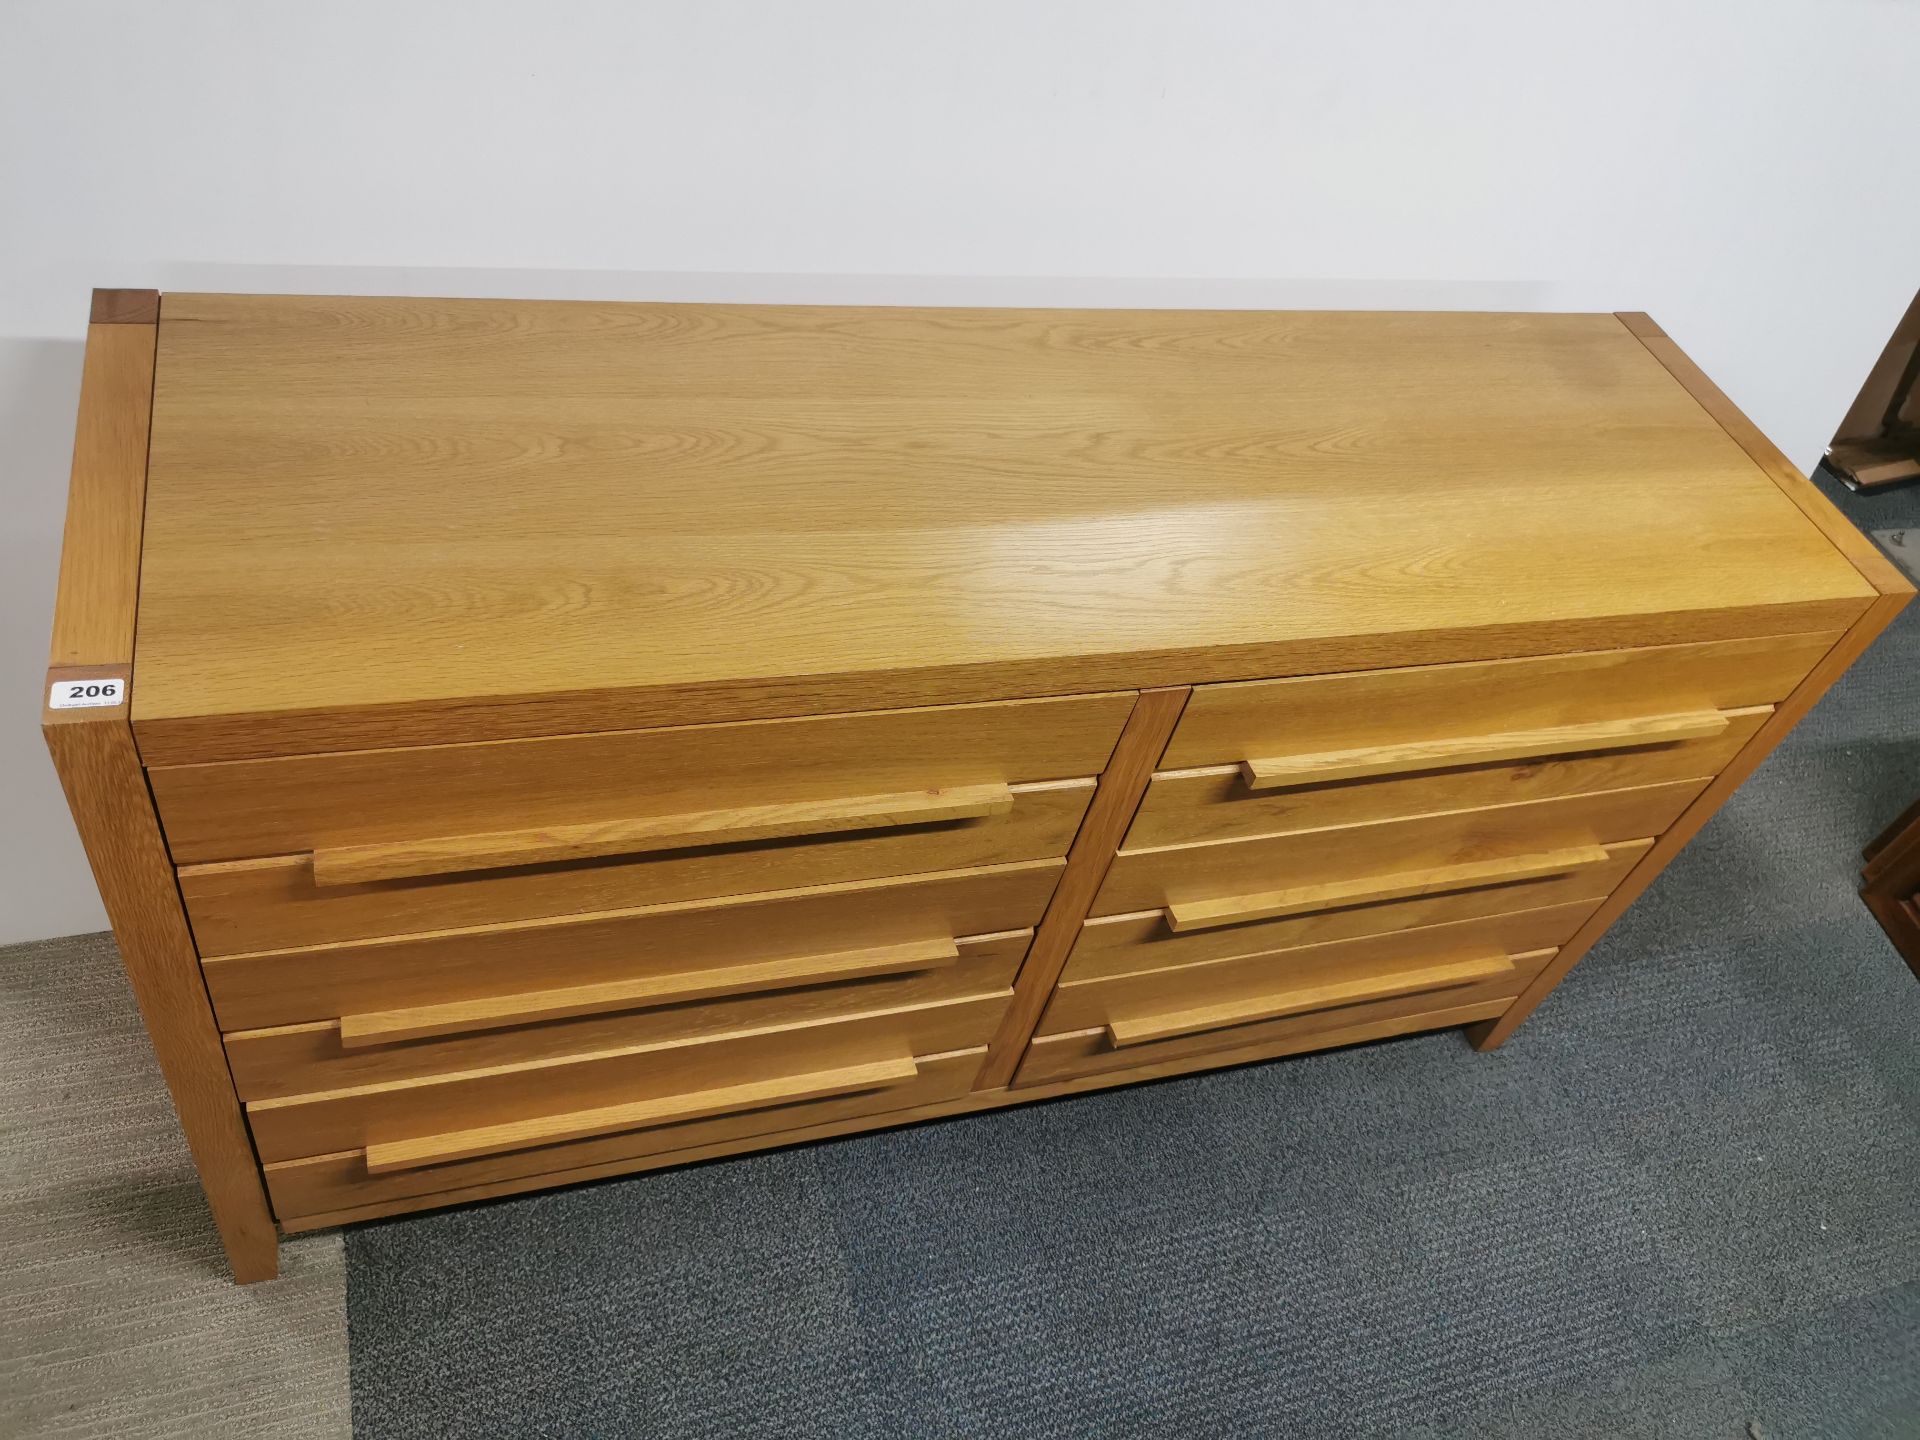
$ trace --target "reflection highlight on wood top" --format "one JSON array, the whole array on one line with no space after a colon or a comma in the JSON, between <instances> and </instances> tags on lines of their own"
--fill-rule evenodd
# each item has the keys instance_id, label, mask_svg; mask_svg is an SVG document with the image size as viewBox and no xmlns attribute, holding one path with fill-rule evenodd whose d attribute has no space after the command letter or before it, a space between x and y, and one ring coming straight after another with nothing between
<instances>
[{"instance_id":1,"label":"reflection highlight on wood top","mask_svg":"<svg viewBox=\"0 0 1920 1440\"><path fill-rule=\"evenodd\" d=\"M141 604L135 721L631 688L681 692L785 677L889 674L1713 609L1867 598L1864 581L1615 318L1597 315L942 310L165 296L162 312Z\"/></svg>"}]
</instances>

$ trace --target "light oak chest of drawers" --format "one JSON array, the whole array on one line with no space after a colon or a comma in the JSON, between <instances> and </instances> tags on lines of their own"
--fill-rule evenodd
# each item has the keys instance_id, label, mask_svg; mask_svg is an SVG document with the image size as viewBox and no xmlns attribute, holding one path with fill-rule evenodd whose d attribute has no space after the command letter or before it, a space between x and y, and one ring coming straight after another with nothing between
<instances>
[{"instance_id":1,"label":"light oak chest of drawers","mask_svg":"<svg viewBox=\"0 0 1920 1440\"><path fill-rule=\"evenodd\" d=\"M272 1275L280 1233L1422 1030L1464 1025L1479 1047L1500 1044L1909 597L1909 588L1644 316L850 309L233 297L100 291L90 331L45 715L48 739L238 1277Z\"/></svg>"}]
</instances>

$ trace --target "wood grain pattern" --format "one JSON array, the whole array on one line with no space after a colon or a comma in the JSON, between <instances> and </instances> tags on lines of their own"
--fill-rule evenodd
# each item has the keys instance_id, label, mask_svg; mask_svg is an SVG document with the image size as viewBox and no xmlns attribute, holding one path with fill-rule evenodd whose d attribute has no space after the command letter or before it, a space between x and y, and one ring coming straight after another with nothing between
<instances>
[{"instance_id":1,"label":"wood grain pattern","mask_svg":"<svg viewBox=\"0 0 1920 1440\"><path fill-rule=\"evenodd\" d=\"M918 1068L913 1056L904 1054L829 1069L723 1085L673 1096L595 1106L591 1108L403 1140L370 1143L364 1151L369 1175L420 1168L466 1159L744 1111L754 1111L852 1093L868 1093L907 1083L917 1078Z\"/></svg>"},{"instance_id":2,"label":"wood grain pattern","mask_svg":"<svg viewBox=\"0 0 1920 1440\"><path fill-rule=\"evenodd\" d=\"M748 992L666 1007L575 1016L513 1028L467 1032L373 1047L345 1047L337 1024L326 1020L232 1032L224 1036L236 1087L245 1100L263 1100L410 1080L622 1049L686 1044L738 1034L790 1030L878 1014L897 1016L907 1033L934 1035L921 1025L928 1015L943 1034L955 1022L976 1023L949 1007L962 1003L988 1024L1001 1014L1032 935L1030 930L1001 935L971 936L959 942L960 959L948 967L792 989Z\"/></svg>"},{"instance_id":3,"label":"wood grain pattern","mask_svg":"<svg viewBox=\"0 0 1920 1440\"><path fill-rule=\"evenodd\" d=\"M142 754L150 765L173 766L387 747L426 747L661 726L689 726L892 708L945 707L1008 698L1037 698L1256 680L1280 674L1344 673L1367 667L1405 667L1634 646L1655 647L1789 633L1839 633L1859 618L1865 604L1849 599L1584 618L1552 623L1488 621L1478 628L1414 630L1320 640L1266 643L891 672L782 677L710 685L694 691L584 689L495 699L450 709L445 702L406 702L341 710L260 711L240 726L230 716L150 721L137 730Z\"/></svg>"},{"instance_id":4,"label":"wood grain pattern","mask_svg":"<svg viewBox=\"0 0 1920 1440\"><path fill-rule=\"evenodd\" d=\"M1274 967L1313 962L1315 956L1355 956L1364 964L1435 955L1463 944L1513 954L1557 948L1574 934L1646 845L1620 856L1578 888L1589 890L1585 898L1529 905L1533 887L1523 885L1387 904L1373 909L1394 913L1373 930L1328 937L1299 930L1300 918L1178 934L1167 929L1160 912L1088 920L1063 975L1058 996L1081 984L1143 973L1175 970L1256 955ZM1566 894L1587 871L1548 883ZM1472 901L1477 908L1460 905L1441 911L1439 907L1453 901ZM1065 1024L1063 1028L1088 1028L1092 1021Z\"/></svg>"},{"instance_id":5,"label":"wood grain pattern","mask_svg":"<svg viewBox=\"0 0 1920 1440\"><path fill-rule=\"evenodd\" d=\"M451 1163L428 1170L369 1175L361 1149L274 1163L264 1169L276 1207L283 1215L309 1215L348 1208L391 1206L397 1211L458 1202L465 1192L486 1185L535 1189L553 1183L544 1176L571 1168L602 1167L609 1174L681 1163L685 1159L756 1150L789 1143L787 1138L885 1127L894 1116L914 1117L962 1104L986 1053L983 1046L939 1055L915 1057L919 1076L886 1092L886 1109L877 1109L870 1095L839 1097L738 1114Z\"/></svg>"},{"instance_id":6,"label":"wood grain pattern","mask_svg":"<svg viewBox=\"0 0 1920 1440\"><path fill-rule=\"evenodd\" d=\"M1136 849L1321 829L1456 810L1468 810L1684 780L1707 783L1744 745L1772 712L1769 705L1724 712L1728 728L1714 739L1537 761L1487 764L1410 775L1360 779L1269 791L1248 790L1237 766L1212 766L1156 774L1124 843Z\"/></svg>"},{"instance_id":7,"label":"wood grain pattern","mask_svg":"<svg viewBox=\"0 0 1920 1440\"><path fill-rule=\"evenodd\" d=\"M1166 769L1240 763L1252 756L1272 757L1371 746L1421 745L1503 731L1548 728L1691 710L1730 710L1773 703L1788 694L1838 638L1835 631L1627 650L1598 651L1451 665L1430 665L1198 688L1163 762Z\"/></svg>"},{"instance_id":8,"label":"wood grain pattern","mask_svg":"<svg viewBox=\"0 0 1920 1440\"><path fill-rule=\"evenodd\" d=\"M80 398L49 658L49 667L104 667L126 675L133 653L156 334L151 325L91 324L83 362Z\"/></svg>"},{"instance_id":9,"label":"wood grain pattern","mask_svg":"<svg viewBox=\"0 0 1920 1440\"><path fill-rule=\"evenodd\" d=\"M865 1011L811 1023L771 1024L743 1031L618 1046L247 1102L247 1113L257 1152L265 1163L460 1130L507 1125L598 1106L609 1094L629 1103L866 1062L879 1052L930 1055L980 1046L997 1026L1011 995L1002 993Z\"/></svg>"},{"instance_id":10,"label":"wood grain pattern","mask_svg":"<svg viewBox=\"0 0 1920 1440\"><path fill-rule=\"evenodd\" d=\"M1095 915L1125 913L1261 893L1283 877L1291 887L1338 885L1417 870L1613 844L1660 835L1702 789L1697 781L1680 782L1464 811L1215 843L1120 851L1092 908Z\"/></svg>"},{"instance_id":11,"label":"wood grain pattern","mask_svg":"<svg viewBox=\"0 0 1920 1440\"><path fill-rule=\"evenodd\" d=\"M1624 312L1618 318L1746 453L1754 465L1844 554L1876 592L1876 599L1821 658L1771 718L1649 852L1621 886L1506 1012L1469 1030L1473 1045L1485 1051L1503 1043L1759 764L1914 596L1914 585L1839 513L1760 431L1645 314Z\"/></svg>"},{"instance_id":12,"label":"wood grain pattern","mask_svg":"<svg viewBox=\"0 0 1920 1440\"><path fill-rule=\"evenodd\" d=\"M1608 899L1503 1015L1473 1027L1469 1032L1473 1045L1484 1051L1502 1044L1692 837L1913 597L1902 581L1903 588L1883 594L1855 626L1821 660L1733 761L1694 799Z\"/></svg>"},{"instance_id":13,"label":"wood grain pattern","mask_svg":"<svg viewBox=\"0 0 1920 1440\"><path fill-rule=\"evenodd\" d=\"M851 1133L896 1128L1018 1104L1025 1104L1205 1070L1260 1063L1310 1050L1338 1048L1421 1031L1455 1028L1497 1013L1508 1001L1498 999L1316 1032L1304 1039L1284 1039L1230 1050L1161 1059L1115 1071L1103 1071L1009 1089L979 1090L871 1115L803 1123L775 1133L697 1143L669 1152L584 1163L553 1159L555 1170L480 1179L485 1171L470 1172L457 1187L411 1195L388 1189L382 1198L371 1198L367 1182L353 1183L361 1167L359 1153L319 1157L267 1168L287 1233L304 1232L417 1211L832 1138ZM384 1188L399 1177L384 1177L377 1183ZM923 1075L932 1062L922 1060Z\"/></svg>"},{"instance_id":14,"label":"wood grain pattern","mask_svg":"<svg viewBox=\"0 0 1920 1440\"><path fill-rule=\"evenodd\" d=\"M1091 779L1015 787L1015 806L1004 815L917 829L872 832L742 847L724 847L551 866L349 886L316 887L305 856L184 866L179 879L203 956L215 956L666 904L1064 856L1095 788Z\"/></svg>"},{"instance_id":15,"label":"wood grain pattern","mask_svg":"<svg viewBox=\"0 0 1920 1440\"><path fill-rule=\"evenodd\" d=\"M51 714L45 727L47 742L110 920L120 954L236 1280L248 1284L277 1274L277 1234L210 1008L124 709Z\"/></svg>"},{"instance_id":16,"label":"wood grain pattern","mask_svg":"<svg viewBox=\"0 0 1920 1440\"><path fill-rule=\"evenodd\" d=\"M341 1016L337 1027L341 1045L346 1049L537 1023L589 1014L673 1005L733 994L790 989L876 975L924 970L956 963L961 953L953 938L941 937L672 974Z\"/></svg>"},{"instance_id":17,"label":"wood grain pattern","mask_svg":"<svg viewBox=\"0 0 1920 1440\"><path fill-rule=\"evenodd\" d=\"M1453 989L1441 994L1413 995L1256 1022L1230 1030L1193 1034L1117 1049L1104 1028L1037 1036L1016 1076L1015 1091L1106 1074L1176 1073L1170 1067L1211 1068L1272 1055L1293 1053L1483 1019L1510 1003L1517 980L1500 979ZM1470 1006L1478 1013L1462 1015Z\"/></svg>"},{"instance_id":18,"label":"wood grain pattern","mask_svg":"<svg viewBox=\"0 0 1920 1440\"><path fill-rule=\"evenodd\" d=\"M1912 593L1913 587L1903 572L1845 517L1684 352L1644 313L1622 314L1617 317L1704 411L1854 567L1878 594Z\"/></svg>"},{"instance_id":19,"label":"wood grain pattern","mask_svg":"<svg viewBox=\"0 0 1920 1440\"><path fill-rule=\"evenodd\" d=\"M1004 815L1014 807L1014 793L1003 783L812 801L789 801L700 811L641 820L629 819L317 850L310 857L314 884L323 887L444 875L624 855L643 855L710 846L879 829Z\"/></svg>"},{"instance_id":20,"label":"wood grain pattern","mask_svg":"<svg viewBox=\"0 0 1920 1440\"><path fill-rule=\"evenodd\" d=\"M1115 1018L1133 1018L1219 1007L1259 1006L1283 995L1335 995L1316 1004L1301 1004L1300 1010L1333 1008L1373 996L1340 997L1349 987L1422 975L1438 964L1499 962L1499 968L1454 983L1501 980L1507 994L1517 994L1554 953L1549 926L1509 924L1491 918L1280 951L1231 954L1223 957L1062 982L1035 1037L1107 1029ZM1530 939L1544 931L1547 944L1526 948L1508 945L1509 938Z\"/></svg>"},{"instance_id":21,"label":"wood grain pattern","mask_svg":"<svg viewBox=\"0 0 1920 1440\"><path fill-rule=\"evenodd\" d=\"M531 982L549 988L626 981L693 970L778 962L856 946L908 943L938 932L963 937L1027 929L1039 921L1064 867L1051 860L561 917L541 922L492 925L206 959L203 968L221 1025L230 1030L324 1021L355 1012L489 999L523 992Z\"/></svg>"},{"instance_id":22,"label":"wood grain pattern","mask_svg":"<svg viewBox=\"0 0 1920 1440\"><path fill-rule=\"evenodd\" d=\"M133 898L111 904L238 1271L270 1272L274 1232L235 1089L283 1217L363 1216L1457 1023L1500 1041L1912 592L1648 321L1598 316L1391 316L883 310L169 297L156 348L144 298L106 297L89 351L52 674L93 677L131 660L137 580L142 665L129 710L49 717L49 738L93 856ZM173 891L153 804L182 870Z\"/></svg>"},{"instance_id":23,"label":"wood grain pattern","mask_svg":"<svg viewBox=\"0 0 1920 1440\"><path fill-rule=\"evenodd\" d=\"M1255 1022L1415 994L1431 996L1432 992L1513 978L1516 967L1513 958L1492 952L1483 956L1438 961L1413 969L1306 984L1296 984L1268 993L1170 1009L1115 1011L1106 1024L1109 1043L1121 1048L1194 1034L1234 1029Z\"/></svg>"},{"instance_id":24,"label":"wood grain pattern","mask_svg":"<svg viewBox=\"0 0 1920 1440\"><path fill-rule=\"evenodd\" d=\"M261 761L153 768L150 774L172 852L182 865L499 829L503 815L524 826L616 821L740 805L814 801L934 787L1049 781L1096 775L1105 765L1135 697L1129 693L553 737L535 740L309 755Z\"/></svg>"},{"instance_id":25,"label":"wood grain pattern","mask_svg":"<svg viewBox=\"0 0 1920 1440\"><path fill-rule=\"evenodd\" d=\"M989 698L1480 655L1842 627L1871 599L1871 587L1612 316L846 309L168 295L161 327L136 728L153 763ZM1498 513L1497 540L1459 517Z\"/></svg>"},{"instance_id":26,"label":"wood grain pattern","mask_svg":"<svg viewBox=\"0 0 1920 1440\"><path fill-rule=\"evenodd\" d=\"M1002 1025L993 1038L977 1083L986 1090L1007 1086L1055 986L1094 899L1100 891L1118 845L1129 826L1153 770L1190 694L1188 690L1142 691L1128 719L1067 858L1065 870L1039 926Z\"/></svg>"},{"instance_id":27,"label":"wood grain pattern","mask_svg":"<svg viewBox=\"0 0 1920 1440\"><path fill-rule=\"evenodd\" d=\"M42 731L114 932L118 949L235 1277L244 1284L276 1274L278 1236L226 1063L124 703L111 707L42 711ZM117 319L89 325L47 679L131 675L149 407L155 344L153 327Z\"/></svg>"},{"instance_id":28,"label":"wood grain pattern","mask_svg":"<svg viewBox=\"0 0 1920 1440\"><path fill-rule=\"evenodd\" d=\"M1447 892L1501 886L1519 881L1566 875L1585 867L1604 865L1609 857L1604 845L1591 844L1420 868L1218 898L1173 901L1164 908L1168 927L1179 933L1355 905L1363 905Z\"/></svg>"},{"instance_id":29,"label":"wood grain pattern","mask_svg":"<svg viewBox=\"0 0 1920 1440\"><path fill-rule=\"evenodd\" d=\"M1091 917L1084 926L1065 972L1074 979L1106 969L1158 968L1195 960L1337 942L1490 917L1578 908L1589 914L1629 874L1654 843L1648 839L1608 845L1609 863L1552 877L1481 890L1462 891L1255 922L1244 926L1177 934L1166 927L1163 908ZM1136 960L1132 954L1143 946L1154 958ZM1541 948L1545 941L1517 948ZM1577 926L1560 936L1563 942Z\"/></svg>"},{"instance_id":30,"label":"wood grain pattern","mask_svg":"<svg viewBox=\"0 0 1920 1440\"><path fill-rule=\"evenodd\" d=\"M1519 760L1539 760L1580 753L1662 745L1717 736L1729 728L1729 717L1716 710L1579 723L1541 729L1348 749L1312 754L1251 758L1240 763L1244 781L1250 789L1292 788L1348 779L1410 773Z\"/></svg>"}]
</instances>

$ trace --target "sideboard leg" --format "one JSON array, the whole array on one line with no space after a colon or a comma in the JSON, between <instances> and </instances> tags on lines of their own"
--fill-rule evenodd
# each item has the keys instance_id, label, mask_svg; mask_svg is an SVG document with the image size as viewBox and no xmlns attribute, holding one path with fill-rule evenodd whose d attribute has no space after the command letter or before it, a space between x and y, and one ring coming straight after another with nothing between
<instances>
[{"instance_id":1,"label":"sideboard leg","mask_svg":"<svg viewBox=\"0 0 1920 1440\"><path fill-rule=\"evenodd\" d=\"M170 863L135 747L124 701L119 707L46 712L45 735L117 940L123 964L150 1036L236 1280L248 1284L277 1274L277 1233Z\"/></svg>"},{"instance_id":2,"label":"sideboard leg","mask_svg":"<svg viewBox=\"0 0 1920 1440\"><path fill-rule=\"evenodd\" d=\"M278 1236L270 1233L264 1237L251 1227L242 1230L221 1225L221 1236L236 1283L246 1285L274 1279L278 1274Z\"/></svg>"},{"instance_id":3,"label":"sideboard leg","mask_svg":"<svg viewBox=\"0 0 1920 1440\"><path fill-rule=\"evenodd\" d=\"M154 291L104 290L94 294L84 359L61 567L50 646L42 730L116 937L124 966L236 1279L245 1284L277 1274L277 1231L130 722L135 625L160 298Z\"/></svg>"},{"instance_id":4,"label":"sideboard leg","mask_svg":"<svg viewBox=\"0 0 1920 1440\"><path fill-rule=\"evenodd\" d=\"M1484 1052L1497 1049L1512 1032L1511 1027L1503 1032L1499 1029L1503 1016L1465 1026L1466 1038L1475 1050Z\"/></svg>"}]
</instances>

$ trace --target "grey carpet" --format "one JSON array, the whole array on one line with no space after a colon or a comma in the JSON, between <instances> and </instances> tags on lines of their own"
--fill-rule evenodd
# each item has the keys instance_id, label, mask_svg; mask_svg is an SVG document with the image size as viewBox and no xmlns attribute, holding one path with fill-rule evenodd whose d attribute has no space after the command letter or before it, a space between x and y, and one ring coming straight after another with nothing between
<instances>
[{"instance_id":1,"label":"grey carpet","mask_svg":"<svg viewBox=\"0 0 1920 1440\"><path fill-rule=\"evenodd\" d=\"M338 1235L312 1237L282 1247L283 1280L244 1289L233 1284L109 934L0 948L0 1437L343 1437L349 1433L343 1263Z\"/></svg>"},{"instance_id":2,"label":"grey carpet","mask_svg":"<svg viewBox=\"0 0 1920 1440\"><path fill-rule=\"evenodd\" d=\"M1422 1037L356 1229L347 1236L355 1427L361 1437L508 1435L763 1436L1916 1436L1920 1424L1920 989L1854 896L1858 847L1920 790L1920 609L1912 610L1503 1051L1477 1057L1456 1033ZM1920 493L1849 504L1870 527L1920 521Z\"/></svg>"}]
</instances>

